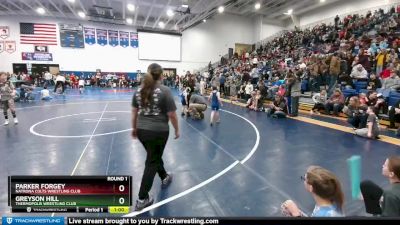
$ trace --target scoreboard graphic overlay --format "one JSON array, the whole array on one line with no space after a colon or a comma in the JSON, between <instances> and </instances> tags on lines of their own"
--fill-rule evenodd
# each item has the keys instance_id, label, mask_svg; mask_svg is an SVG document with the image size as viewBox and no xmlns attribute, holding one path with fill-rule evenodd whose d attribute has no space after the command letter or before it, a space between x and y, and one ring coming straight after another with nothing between
<instances>
[{"instance_id":1,"label":"scoreboard graphic overlay","mask_svg":"<svg viewBox=\"0 0 400 225\"><path fill-rule=\"evenodd\" d=\"M125 213L129 212L129 208L132 204L131 176L8 176L9 196L8 203L13 213L24 212L41 213L56 212L91 213Z\"/></svg>"},{"instance_id":2,"label":"scoreboard graphic overlay","mask_svg":"<svg viewBox=\"0 0 400 225\"><path fill-rule=\"evenodd\" d=\"M84 48L84 40L83 27L82 25L74 24L59 24L60 28L60 37L61 45L62 47L71 48Z\"/></svg>"}]
</instances>

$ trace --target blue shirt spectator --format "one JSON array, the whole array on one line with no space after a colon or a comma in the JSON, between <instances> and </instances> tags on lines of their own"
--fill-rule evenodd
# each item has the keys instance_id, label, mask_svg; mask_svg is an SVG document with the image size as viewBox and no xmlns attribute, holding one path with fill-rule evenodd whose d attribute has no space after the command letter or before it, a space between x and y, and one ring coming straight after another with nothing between
<instances>
[{"instance_id":1,"label":"blue shirt spectator","mask_svg":"<svg viewBox=\"0 0 400 225\"><path fill-rule=\"evenodd\" d=\"M220 80L220 84L223 85L225 84L226 79L224 75L221 75Z\"/></svg>"},{"instance_id":2,"label":"blue shirt spectator","mask_svg":"<svg viewBox=\"0 0 400 225\"><path fill-rule=\"evenodd\" d=\"M341 217L343 216L337 209L334 205L324 206L318 206L316 205L314 209L312 215L311 213L311 217Z\"/></svg>"}]
</instances>

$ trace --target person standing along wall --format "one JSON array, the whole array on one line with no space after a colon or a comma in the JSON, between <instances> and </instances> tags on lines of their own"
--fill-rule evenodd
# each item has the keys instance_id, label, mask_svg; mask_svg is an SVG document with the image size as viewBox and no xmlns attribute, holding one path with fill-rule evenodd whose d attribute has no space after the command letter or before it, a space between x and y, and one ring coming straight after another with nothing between
<instances>
[{"instance_id":1,"label":"person standing along wall","mask_svg":"<svg viewBox=\"0 0 400 225\"><path fill-rule=\"evenodd\" d=\"M329 69L329 79L328 86L329 84L328 92L328 96L331 96L333 93L334 92L338 77L338 76L340 73L340 60L338 57L337 53L334 53L332 57L331 57Z\"/></svg>"}]
</instances>

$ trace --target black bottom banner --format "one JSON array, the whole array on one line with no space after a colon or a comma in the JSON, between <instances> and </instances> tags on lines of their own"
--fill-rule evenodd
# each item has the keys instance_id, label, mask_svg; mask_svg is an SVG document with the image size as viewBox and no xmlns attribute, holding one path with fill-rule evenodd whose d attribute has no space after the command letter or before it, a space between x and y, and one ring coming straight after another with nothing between
<instances>
[{"instance_id":1,"label":"black bottom banner","mask_svg":"<svg viewBox=\"0 0 400 225\"><path fill-rule=\"evenodd\" d=\"M259 225L278 225L299 224L303 225L310 224L325 224L323 225L332 224L337 225L338 223L349 222L352 224L390 224L392 223L399 224L400 218L377 218L373 217L353 218L328 218L330 219L322 218L200 218L149 218L145 217L141 218L135 217L93 218L72 217L67 217L67 225L87 224L100 225L108 224L111 225L173 225L177 224L188 225L252 225L250 224Z\"/></svg>"}]
</instances>

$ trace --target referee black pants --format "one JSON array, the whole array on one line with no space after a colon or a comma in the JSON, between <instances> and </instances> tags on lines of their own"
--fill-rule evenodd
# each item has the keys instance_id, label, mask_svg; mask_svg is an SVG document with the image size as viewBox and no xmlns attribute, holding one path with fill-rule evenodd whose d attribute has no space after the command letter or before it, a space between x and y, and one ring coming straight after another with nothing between
<instances>
[{"instance_id":1,"label":"referee black pants","mask_svg":"<svg viewBox=\"0 0 400 225\"><path fill-rule=\"evenodd\" d=\"M138 129L137 133L139 141L142 143L147 153L144 172L143 175L139 192L139 199L141 200L145 199L149 197L148 193L152 187L155 175L158 174L161 180L165 179L167 175L162 158L163 153L169 136L169 131L159 132L161 131L154 131Z\"/></svg>"}]
</instances>

